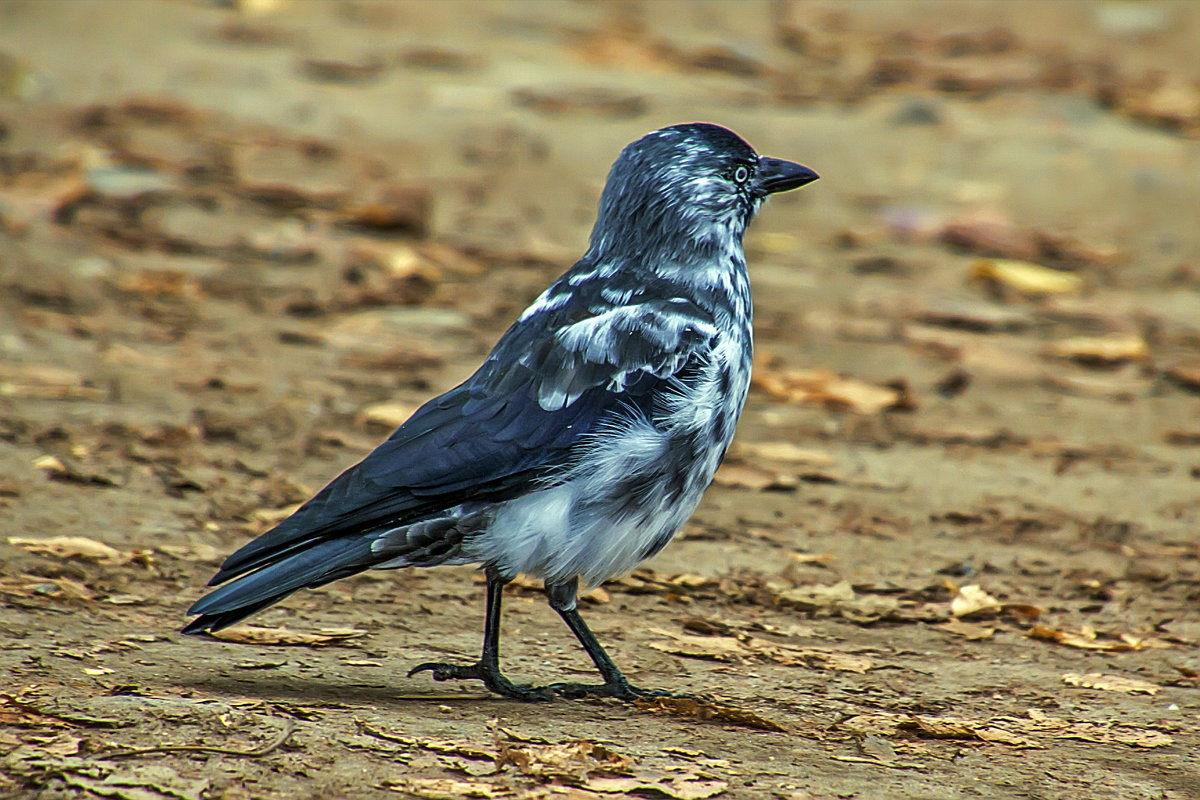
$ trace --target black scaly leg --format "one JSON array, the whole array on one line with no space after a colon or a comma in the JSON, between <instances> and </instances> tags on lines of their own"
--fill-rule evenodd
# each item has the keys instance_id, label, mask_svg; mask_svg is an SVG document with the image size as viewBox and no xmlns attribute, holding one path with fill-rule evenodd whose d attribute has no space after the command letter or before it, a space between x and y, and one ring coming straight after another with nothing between
<instances>
[{"instance_id":1,"label":"black scaly leg","mask_svg":"<svg viewBox=\"0 0 1200 800\"><path fill-rule=\"evenodd\" d=\"M550 605L558 612L590 657L604 680L603 684L557 683L544 687L564 697L575 699L589 696L618 698L623 700L650 699L658 697L689 697L658 690L647 690L631 685L598 641L576 608L577 578L566 583L547 585L546 590Z\"/></svg>"},{"instance_id":2,"label":"black scaly leg","mask_svg":"<svg viewBox=\"0 0 1200 800\"><path fill-rule=\"evenodd\" d=\"M483 645L480 660L472 665L460 665L438 662L425 662L408 671L409 677L424 671L430 671L435 681L474 679L482 681L490 691L520 701L542 701L552 699L553 695L546 689L536 689L526 685L514 684L502 674L499 665L499 644L502 597L503 588L509 581L499 576L497 571L490 567L486 569L487 583L487 593Z\"/></svg>"}]
</instances>

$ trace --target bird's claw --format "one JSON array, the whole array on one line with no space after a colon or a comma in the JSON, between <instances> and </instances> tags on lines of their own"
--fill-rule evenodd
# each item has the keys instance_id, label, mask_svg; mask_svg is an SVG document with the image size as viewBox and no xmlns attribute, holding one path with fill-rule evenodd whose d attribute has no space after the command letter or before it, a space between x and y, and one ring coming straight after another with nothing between
<instances>
[{"instance_id":1,"label":"bird's claw","mask_svg":"<svg viewBox=\"0 0 1200 800\"><path fill-rule=\"evenodd\" d=\"M441 662L425 662L409 670L408 677L428 671L435 681L462 680L481 680L489 691L512 699L527 702L551 701L555 695L547 689L512 683L498 669L490 668L481 662L470 665L460 665Z\"/></svg>"},{"instance_id":2,"label":"bird's claw","mask_svg":"<svg viewBox=\"0 0 1200 800\"><path fill-rule=\"evenodd\" d=\"M662 698L691 698L691 695L674 693L662 690L643 689L623 681L599 684L561 683L550 684L544 688L559 696L570 699L580 699L588 697L608 697L626 701L651 700Z\"/></svg>"}]
</instances>

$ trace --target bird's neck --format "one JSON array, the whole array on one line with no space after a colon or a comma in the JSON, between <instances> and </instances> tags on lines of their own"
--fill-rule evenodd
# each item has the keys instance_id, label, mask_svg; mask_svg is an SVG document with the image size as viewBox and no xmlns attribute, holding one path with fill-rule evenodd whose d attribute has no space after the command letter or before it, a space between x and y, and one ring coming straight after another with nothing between
<instances>
[{"instance_id":1,"label":"bird's neck","mask_svg":"<svg viewBox=\"0 0 1200 800\"><path fill-rule=\"evenodd\" d=\"M632 286L642 288L624 293L614 292L612 296L635 297L647 287L653 287L656 293L685 298L704 308L715 317L726 319L739 328L748 328L752 314L749 280L741 240L737 239L716 247L656 249L635 250L629 247L616 253L595 253L595 246L565 278L570 286L579 286L598 278L608 280L620 275Z\"/></svg>"}]
</instances>

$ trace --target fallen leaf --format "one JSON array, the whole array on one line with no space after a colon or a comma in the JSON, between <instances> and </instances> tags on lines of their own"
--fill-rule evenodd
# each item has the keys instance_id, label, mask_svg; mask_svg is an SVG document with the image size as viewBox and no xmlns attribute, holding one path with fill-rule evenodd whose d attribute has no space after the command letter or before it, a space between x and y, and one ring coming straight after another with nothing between
<instances>
[{"instance_id":1,"label":"fallen leaf","mask_svg":"<svg viewBox=\"0 0 1200 800\"><path fill-rule=\"evenodd\" d=\"M0 365L0 396L10 396L52 400L80 400L104 402L110 399L110 392L106 389L88 385L88 379L83 374L62 368L45 365Z\"/></svg>"},{"instance_id":2,"label":"fallen leaf","mask_svg":"<svg viewBox=\"0 0 1200 800\"><path fill-rule=\"evenodd\" d=\"M777 442L766 442L744 443L737 445L736 450L737 454L750 458L761 458L767 460L791 463L800 463L821 466L831 466L835 464L835 460L829 453L819 450L800 447L790 442L779 441Z\"/></svg>"},{"instance_id":3,"label":"fallen leaf","mask_svg":"<svg viewBox=\"0 0 1200 800\"><path fill-rule=\"evenodd\" d=\"M652 641L646 645L662 652L696 658L723 661L732 661L751 655L736 636L696 636L657 630L653 632L665 634L670 637L669 641Z\"/></svg>"},{"instance_id":4,"label":"fallen leaf","mask_svg":"<svg viewBox=\"0 0 1200 800\"><path fill-rule=\"evenodd\" d=\"M764 661L790 666L804 666L815 669L823 669L863 674L877 666L870 658L838 651L814 648L801 648L750 636L699 636L652 629L653 633L668 636L667 641L650 641L647 646L660 651L687 657L725 662L750 661Z\"/></svg>"},{"instance_id":5,"label":"fallen leaf","mask_svg":"<svg viewBox=\"0 0 1200 800\"><path fill-rule=\"evenodd\" d=\"M1001 609L1001 602L986 592L978 585L967 585L961 587L951 601L951 614L956 617L965 617L999 613Z\"/></svg>"},{"instance_id":6,"label":"fallen leaf","mask_svg":"<svg viewBox=\"0 0 1200 800\"><path fill-rule=\"evenodd\" d=\"M855 716L840 723L841 727L855 734L891 737L909 734L924 738L973 740L1026 748L1031 747L1042 748L1053 747L1054 739L1070 739L1147 748L1170 746L1173 742L1172 737L1159 731L1125 725L1078 722L1052 717L1036 709L1029 709L1028 718L996 717L989 719L977 719L884 713Z\"/></svg>"},{"instance_id":7,"label":"fallen leaf","mask_svg":"<svg viewBox=\"0 0 1200 800\"><path fill-rule=\"evenodd\" d=\"M806 564L827 564L838 559L835 555L827 553L819 554L790 552L788 555L789 559L797 563Z\"/></svg>"},{"instance_id":8,"label":"fallen leaf","mask_svg":"<svg viewBox=\"0 0 1200 800\"><path fill-rule=\"evenodd\" d=\"M35 745L29 748L46 756L56 756L60 757L78 755L83 739L65 732L47 737L40 737Z\"/></svg>"},{"instance_id":9,"label":"fallen leaf","mask_svg":"<svg viewBox=\"0 0 1200 800\"><path fill-rule=\"evenodd\" d=\"M997 630L991 626L965 622L957 619L953 619L934 627L939 630L973 641L991 639Z\"/></svg>"},{"instance_id":10,"label":"fallen leaf","mask_svg":"<svg viewBox=\"0 0 1200 800\"><path fill-rule=\"evenodd\" d=\"M755 490L794 490L799 483L795 476L776 472L745 464L726 462L716 472L713 481L717 485L735 488L745 488Z\"/></svg>"},{"instance_id":11,"label":"fallen leaf","mask_svg":"<svg viewBox=\"0 0 1200 800\"><path fill-rule=\"evenodd\" d=\"M571 741L555 744L530 744L510 745L501 741L496 763L497 767L511 764L524 774L541 780L566 779L573 781L584 781L590 774L622 774L627 772L634 760L600 744L588 741Z\"/></svg>"},{"instance_id":12,"label":"fallen leaf","mask_svg":"<svg viewBox=\"0 0 1200 800\"><path fill-rule=\"evenodd\" d=\"M359 425L372 424L393 428L398 427L410 418L416 408L410 404L388 402L368 406L361 411L356 421Z\"/></svg>"},{"instance_id":13,"label":"fallen leaf","mask_svg":"<svg viewBox=\"0 0 1200 800\"><path fill-rule=\"evenodd\" d=\"M905 733L910 733L922 738L976 741L984 741L1018 747L1037 747L1042 746L1022 734L999 726L990 721L951 717L935 717L924 715L911 715L884 713L856 716L842 722L840 726L860 735L895 736Z\"/></svg>"},{"instance_id":14,"label":"fallen leaf","mask_svg":"<svg viewBox=\"0 0 1200 800\"><path fill-rule=\"evenodd\" d=\"M944 243L952 247L981 255L1013 259L1030 259L1038 256L1038 247L1031 233L1016 227L1002 212L981 208L964 212L947 221L938 234L938 238Z\"/></svg>"},{"instance_id":15,"label":"fallen leaf","mask_svg":"<svg viewBox=\"0 0 1200 800\"><path fill-rule=\"evenodd\" d=\"M838 375L828 370L779 369L767 361L762 361L755 365L752 385L774 398L796 403L821 405L838 410L848 410L862 414L874 414L884 410L906 407L911 404L911 399L895 388L880 386L857 379Z\"/></svg>"},{"instance_id":16,"label":"fallen leaf","mask_svg":"<svg viewBox=\"0 0 1200 800\"><path fill-rule=\"evenodd\" d=\"M199 282L193 275L181 270L157 269L143 269L121 277L116 285L121 292L151 296L159 298L171 298L189 300L202 300L204 295Z\"/></svg>"},{"instance_id":17,"label":"fallen leaf","mask_svg":"<svg viewBox=\"0 0 1200 800\"><path fill-rule=\"evenodd\" d=\"M1054 739L1069 739L1108 744L1121 744L1133 747L1152 748L1170 746L1175 742L1172 737L1157 730L1110 723L1102 724L1072 721L1050 716L1036 709L1029 709L1029 719L1016 721L1027 732L1046 735Z\"/></svg>"},{"instance_id":18,"label":"fallen leaf","mask_svg":"<svg viewBox=\"0 0 1200 800\"><path fill-rule=\"evenodd\" d=\"M857 596L849 581L839 581L838 583L826 585L817 584L787 589L776 593L775 598L780 602L807 610L813 610L826 607L842 605L854 601Z\"/></svg>"},{"instance_id":19,"label":"fallen leaf","mask_svg":"<svg viewBox=\"0 0 1200 800\"><path fill-rule=\"evenodd\" d=\"M106 774L89 771L62 771L59 779L70 786L81 789L96 795L124 800L162 800L167 797L176 800L200 800L210 786L209 780L202 778L190 779L184 777L168 766L157 764L146 764L127 767L120 771L110 771Z\"/></svg>"},{"instance_id":20,"label":"fallen leaf","mask_svg":"<svg viewBox=\"0 0 1200 800\"><path fill-rule=\"evenodd\" d=\"M38 458L33 462L33 466L37 469L43 470L50 479L57 481L82 485L101 486L118 486L122 482L115 477L99 472L85 469L76 464L74 460L52 455L45 455Z\"/></svg>"},{"instance_id":21,"label":"fallen leaf","mask_svg":"<svg viewBox=\"0 0 1200 800\"><path fill-rule=\"evenodd\" d=\"M886 618L894 618L900 611L900 602L898 598L888 595L861 594L855 591L848 580L829 585L813 585L794 587L767 582L766 588L774 604L810 612L817 612L836 615L858 624L870 624Z\"/></svg>"},{"instance_id":22,"label":"fallen leaf","mask_svg":"<svg viewBox=\"0 0 1200 800\"><path fill-rule=\"evenodd\" d=\"M302 73L311 80L324 83L347 84L355 84L367 82L376 78L384 71L386 64L383 59L373 56L367 56L357 61L352 61L333 59L307 58L301 62Z\"/></svg>"},{"instance_id":23,"label":"fallen leaf","mask_svg":"<svg viewBox=\"0 0 1200 800\"><path fill-rule=\"evenodd\" d=\"M112 564L126 564L134 555L130 553L124 553L104 543L85 537L64 537L41 538L8 537L8 543L34 553L60 558L78 558Z\"/></svg>"},{"instance_id":24,"label":"fallen leaf","mask_svg":"<svg viewBox=\"0 0 1200 800\"><path fill-rule=\"evenodd\" d=\"M627 795L648 793L678 800L703 800L723 794L728 787L728 782L717 780L707 780L692 776L684 777L665 776L658 778L640 776L636 777L601 777L590 779L583 788L606 793Z\"/></svg>"},{"instance_id":25,"label":"fallen leaf","mask_svg":"<svg viewBox=\"0 0 1200 800\"><path fill-rule=\"evenodd\" d=\"M1172 430L1164 433L1164 440L1169 444L1176 446L1200 446L1200 430ZM1200 372L1197 376L1196 388L1200 388Z\"/></svg>"},{"instance_id":26,"label":"fallen leaf","mask_svg":"<svg viewBox=\"0 0 1200 800\"><path fill-rule=\"evenodd\" d=\"M1064 645L1077 648L1104 651L1133 651L1145 649L1151 646L1146 640L1130 637L1115 640L1111 639L1099 639L1095 631L1086 627L1079 632L1071 632L1058 630L1043 624L1038 624L1029 630L1027 635L1032 638L1054 641Z\"/></svg>"},{"instance_id":27,"label":"fallen leaf","mask_svg":"<svg viewBox=\"0 0 1200 800\"><path fill-rule=\"evenodd\" d=\"M220 640L244 644L298 646L323 646L340 644L350 639L366 636L368 632L364 630L346 628L340 629L325 629L311 633L286 629L247 625L240 625L213 632L209 635Z\"/></svg>"},{"instance_id":28,"label":"fallen leaf","mask_svg":"<svg viewBox=\"0 0 1200 800\"><path fill-rule=\"evenodd\" d=\"M429 230L432 216L433 198L431 191L427 187L415 186L386 186L377 192L365 203L347 208L341 221L344 225L395 234L404 233L423 238ZM435 283L442 277L431 261L424 259L416 260L419 251L409 245L400 245L393 250L394 257L389 259L395 266L393 273L399 276L410 267L419 265L424 277Z\"/></svg>"},{"instance_id":29,"label":"fallen leaf","mask_svg":"<svg viewBox=\"0 0 1200 800\"><path fill-rule=\"evenodd\" d=\"M1149 354L1147 343L1139 334L1118 334L1099 337L1073 337L1050 344L1043 351L1047 356L1075 361L1087 365L1105 366L1146 359Z\"/></svg>"},{"instance_id":30,"label":"fallen leaf","mask_svg":"<svg viewBox=\"0 0 1200 800\"><path fill-rule=\"evenodd\" d=\"M429 800L460 800L460 798L493 798L509 796L513 793L502 787L479 781L467 781L450 778L403 778L399 779L385 779L381 784L384 788Z\"/></svg>"},{"instance_id":31,"label":"fallen leaf","mask_svg":"<svg viewBox=\"0 0 1200 800\"><path fill-rule=\"evenodd\" d=\"M43 597L73 601L91 601L95 596L95 592L83 583L64 577L48 578L35 575L23 575L10 578L0 578L0 594L26 598L36 598Z\"/></svg>"},{"instance_id":32,"label":"fallen leaf","mask_svg":"<svg viewBox=\"0 0 1200 800\"><path fill-rule=\"evenodd\" d=\"M1064 682L1070 685L1086 688L1127 693L1143 693L1153 695L1157 694L1161 689L1159 685L1135 679L1127 678L1120 676L1097 673L1080 674L1076 673L1065 673L1061 677Z\"/></svg>"},{"instance_id":33,"label":"fallen leaf","mask_svg":"<svg viewBox=\"0 0 1200 800\"><path fill-rule=\"evenodd\" d=\"M580 594L580 599L595 604L600 605L609 603L612 599L611 593L603 587L595 587L585 591Z\"/></svg>"},{"instance_id":34,"label":"fallen leaf","mask_svg":"<svg viewBox=\"0 0 1200 800\"><path fill-rule=\"evenodd\" d=\"M974 262L969 273L970 280L983 282L998 290L1010 290L1024 295L1037 296L1075 294L1081 291L1083 284L1082 278L1075 274L1049 268L1031 262L1006 259L981 259Z\"/></svg>"},{"instance_id":35,"label":"fallen leaf","mask_svg":"<svg viewBox=\"0 0 1200 800\"><path fill-rule=\"evenodd\" d=\"M1190 359L1170 366L1165 372L1166 376L1180 386L1193 391L1200 391L1200 359Z\"/></svg>"},{"instance_id":36,"label":"fallen leaf","mask_svg":"<svg viewBox=\"0 0 1200 800\"><path fill-rule=\"evenodd\" d=\"M0 725L19 727L41 728L46 727L67 727L69 723L65 720L58 717L43 713L17 698L10 695L0 694Z\"/></svg>"},{"instance_id":37,"label":"fallen leaf","mask_svg":"<svg viewBox=\"0 0 1200 800\"><path fill-rule=\"evenodd\" d=\"M200 542L190 542L182 544L158 544L155 549L174 558L186 561L203 562L213 562L221 560L223 556L222 551L211 545Z\"/></svg>"}]
</instances>

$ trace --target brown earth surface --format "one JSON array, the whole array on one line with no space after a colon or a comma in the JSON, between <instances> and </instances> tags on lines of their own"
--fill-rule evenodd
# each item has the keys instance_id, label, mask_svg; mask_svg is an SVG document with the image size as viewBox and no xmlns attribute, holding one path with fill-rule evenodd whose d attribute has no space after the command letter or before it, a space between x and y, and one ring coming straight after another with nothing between
<instances>
[{"instance_id":1,"label":"brown earth surface","mask_svg":"<svg viewBox=\"0 0 1200 800\"><path fill-rule=\"evenodd\" d=\"M1200 5L1192 2L593 2L9 1L0 3L0 744L0 796L50 798L450 797L519 798L1200 798L1200 63ZM583 612L636 683L705 694L705 700L639 704L567 701L525 706L404 673L422 660L473 658L481 639L482 581L470 568L371 573L301 594L253 619L240 644L176 634L217 563L363 455L419 403L469 375L510 320L582 251L607 166L625 143L659 126L698 118L732 126L765 152L813 166L822 181L771 201L746 240L756 294L757 378L733 453L693 521L647 568L590 594ZM512 677L537 683L590 678L587 661L532 584L508 592L504 662Z\"/></svg>"}]
</instances>

